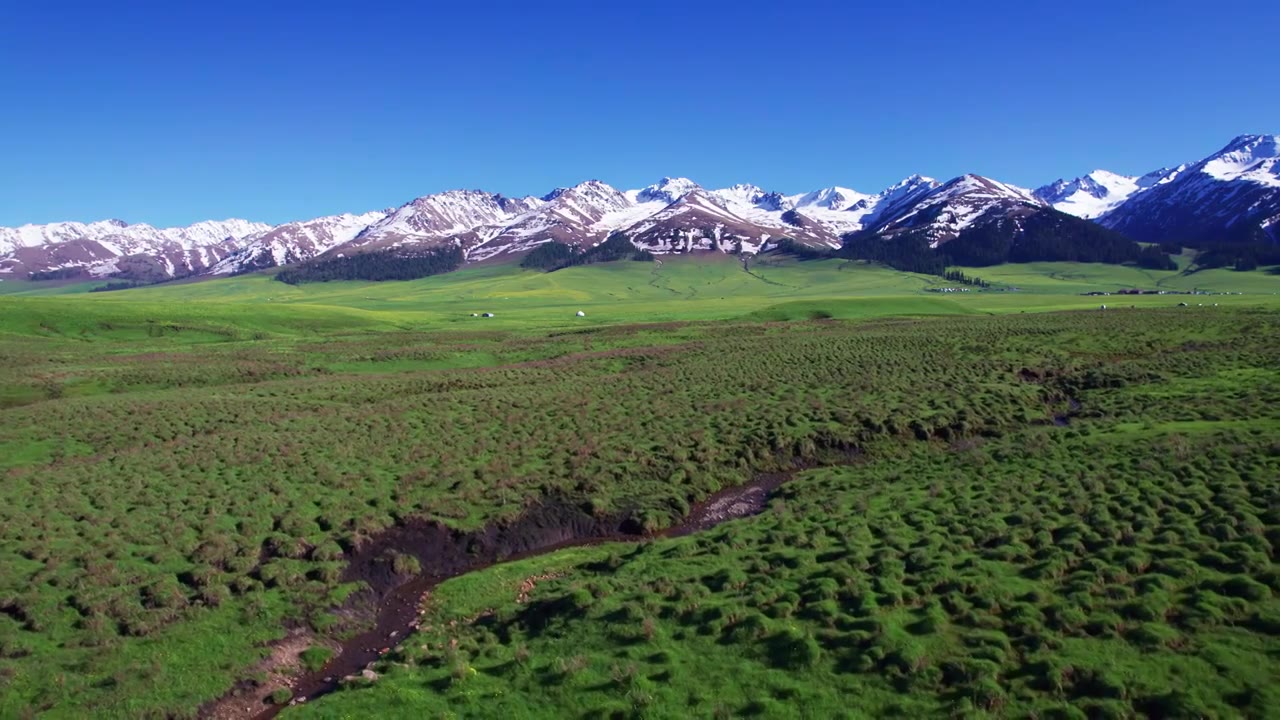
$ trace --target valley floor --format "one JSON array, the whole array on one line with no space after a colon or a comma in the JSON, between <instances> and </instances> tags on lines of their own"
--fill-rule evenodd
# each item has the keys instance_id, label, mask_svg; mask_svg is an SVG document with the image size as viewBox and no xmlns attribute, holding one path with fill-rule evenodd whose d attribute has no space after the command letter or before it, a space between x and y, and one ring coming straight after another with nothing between
<instances>
[{"instance_id":1,"label":"valley floor","mask_svg":"<svg viewBox=\"0 0 1280 720\"><path fill-rule=\"evenodd\" d=\"M1270 716L1280 712L1280 566L1280 277L1263 273L1159 274L1095 265L1007 266L968 271L1007 289L953 294L926 292L938 279L837 261L741 263L721 258L599 265L542 274L497 265L406 283L285 286L260 276L69 297L0 296L0 716L98 717L193 716L229 695L251 707L292 695L283 676L259 664L273 653L322 675L334 646L369 629L381 597L440 560L431 545L393 542L419 523L476 538L551 508L644 535L681 521L700 500L762 474L814 465L774 492L761 513L687 536L564 549L460 575L429 592L417 632L385 640L388 652L344 689L287 709L284 717L866 717L902 714L1201 717ZM1131 286L1243 294L1085 297L1078 293Z\"/></svg>"}]
</instances>

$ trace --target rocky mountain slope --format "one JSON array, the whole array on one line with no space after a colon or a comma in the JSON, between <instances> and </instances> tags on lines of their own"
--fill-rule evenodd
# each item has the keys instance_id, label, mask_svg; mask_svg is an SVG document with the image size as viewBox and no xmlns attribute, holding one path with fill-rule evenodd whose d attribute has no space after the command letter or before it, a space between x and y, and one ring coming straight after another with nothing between
<instances>
[{"instance_id":1,"label":"rocky mountain slope","mask_svg":"<svg viewBox=\"0 0 1280 720\"><path fill-rule=\"evenodd\" d=\"M1140 241L1199 243L1217 241L1251 242L1273 239L1276 219L1280 214L1280 135L1241 135L1217 152L1132 198L1099 219L1103 225Z\"/></svg>"},{"instance_id":2,"label":"rocky mountain slope","mask_svg":"<svg viewBox=\"0 0 1280 720\"><path fill-rule=\"evenodd\" d=\"M283 224L252 236L239 248L210 268L209 272L216 275L240 273L295 263L310 259L332 248L352 241L364 230L386 218L389 211L376 211L357 215L345 214Z\"/></svg>"},{"instance_id":3,"label":"rocky mountain slope","mask_svg":"<svg viewBox=\"0 0 1280 720\"><path fill-rule=\"evenodd\" d=\"M964 175L932 188L928 182L916 182L914 190L907 189L895 202L873 210L870 224L862 230L888 239L905 234L923 238L933 247L955 238L972 225L995 218L1016 218L1033 213L1047 205L1028 190L976 175Z\"/></svg>"}]
</instances>

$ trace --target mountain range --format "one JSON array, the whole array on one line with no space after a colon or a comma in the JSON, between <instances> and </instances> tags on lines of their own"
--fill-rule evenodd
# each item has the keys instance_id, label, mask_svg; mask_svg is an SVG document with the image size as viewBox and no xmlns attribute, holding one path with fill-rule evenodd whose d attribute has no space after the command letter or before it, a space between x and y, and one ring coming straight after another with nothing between
<instances>
[{"instance_id":1,"label":"mountain range","mask_svg":"<svg viewBox=\"0 0 1280 720\"><path fill-rule=\"evenodd\" d=\"M585 250L621 231L639 248L658 253L705 251L759 253L786 239L815 248L839 248L846 238L915 239L936 248L978 232L1003 232L1015 243L1023 226L1053 227L1058 234L1092 223L1136 241L1195 244L1210 242L1274 242L1280 239L1280 135L1242 135L1203 160L1130 177L1102 170L1069 180L1061 179L1032 190L971 174L942 182L915 174L874 195L836 186L790 196L748 184L709 190L686 178L669 177L644 188L622 191L595 179L535 197L512 198L479 190L454 190L420 197L394 208L296 221L274 226L245 220L205 221L186 227L164 229L112 220L89 223L67 222L0 229L0 279L95 277L150 281L186 276L237 274L310 260L375 250L406 252L451 245L460 248L468 264L522 254L543 243L559 242Z\"/></svg>"}]
</instances>

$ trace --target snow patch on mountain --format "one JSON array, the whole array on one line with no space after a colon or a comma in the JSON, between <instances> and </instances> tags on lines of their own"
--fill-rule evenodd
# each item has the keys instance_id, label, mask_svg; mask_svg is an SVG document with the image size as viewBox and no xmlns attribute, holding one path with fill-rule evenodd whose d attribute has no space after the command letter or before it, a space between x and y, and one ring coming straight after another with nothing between
<instances>
[{"instance_id":1,"label":"snow patch on mountain","mask_svg":"<svg viewBox=\"0 0 1280 720\"><path fill-rule=\"evenodd\" d=\"M1117 208L1137 194L1162 183L1171 181L1187 166L1183 165L1175 168L1164 168L1139 176L1127 176L1099 169L1072 180L1058 180L1035 190L1034 195L1059 211L1087 219L1097 219Z\"/></svg>"},{"instance_id":2,"label":"snow patch on mountain","mask_svg":"<svg viewBox=\"0 0 1280 720\"><path fill-rule=\"evenodd\" d=\"M702 189L698 184L686 178L676 177L665 177L657 183L639 190L628 192L630 199L637 204L662 202L665 206L673 203L692 191Z\"/></svg>"},{"instance_id":3,"label":"snow patch on mountain","mask_svg":"<svg viewBox=\"0 0 1280 720\"><path fill-rule=\"evenodd\" d=\"M375 246L395 246L417 241L439 240L466 233L482 226L505 226L519 216L541 207L546 201L535 197L511 198L478 190L451 190L414 199L394 211L382 220L368 227L349 243L352 249Z\"/></svg>"},{"instance_id":4,"label":"snow patch on mountain","mask_svg":"<svg viewBox=\"0 0 1280 720\"><path fill-rule=\"evenodd\" d=\"M221 243L229 239L237 241L272 228L267 224L238 219L199 222L189 226L158 229L145 223L131 224L112 219L89 223L73 222L59 222L41 225L28 224L15 228L0 228L0 254L23 248L31 248L73 241L90 241L100 243L118 254L128 254L164 244L172 244L186 251Z\"/></svg>"},{"instance_id":5,"label":"snow patch on mountain","mask_svg":"<svg viewBox=\"0 0 1280 720\"><path fill-rule=\"evenodd\" d=\"M1121 175L1104 170L1096 170L1070 181L1061 179L1035 190L1035 196L1060 211L1086 219L1096 218L1113 209L1139 190L1138 177Z\"/></svg>"},{"instance_id":6,"label":"snow patch on mountain","mask_svg":"<svg viewBox=\"0 0 1280 720\"><path fill-rule=\"evenodd\" d=\"M897 213L921 200L940 185L935 179L917 174L913 174L875 195L866 197L857 201L844 211L849 214L851 221L857 223L859 229L869 227L878 223L882 217L888 217Z\"/></svg>"},{"instance_id":7,"label":"snow patch on mountain","mask_svg":"<svg viewBox=\"0 0 1280 720\"><path fill-rule=\"evenodd\" d=\"M286 223L249 238L241 248L211 266L210 275L232 274L281 266L310 259L335 247L351 241L366 228L386 218L389 211L374 211L361 214L344 214L319 218L312 220Z\"/></svg>"},{"instance_id":8,"label":"snow patch on mountain","mask_svg":"<svg viewBox=\"0 0 1280 720\"><path fill-rule=\"evenodd\" d=\"M1191 242L1228 238L1246 238L1260 230L1265 233L1273 232L1264 224L1280 210L1280 135L1241 135L1214 154L1196 163L1174 170L1099 219L1102 224L1141 241L1158 242L1169 240Z\"/></svg>"},{"instance_id":9,"label":"snow patch on mountain","mask_svg":"<svg viewBox=\"0 0 1280 720\"><path fill-rule=\"evenodd\" d=\"M840 187L829 187L823 189L797 195L790 197L793 207L800 208L821 209L835 211L842 211L847 210L856 203L872 196L851 189Z\"/></svg>"},{"instance_id":10,"label":"snow patch on mountain","mask_svg":"<svg viewBox=\"0 0 1280 720\"><path fill-rule=\"evenodd\" d=\"M954 238L981 219L998 216L1015 216L1047 205L1029 190L981 176L968 174L953 179L939 186L931 187L932 182L925 178L909 178L885 193L893 198L892 202L881 201L869 215L874 219L866 225L866 230L888 237L907 232L924 236L933 247Z\"/></svg>"},{"instance_id":11,"label":"snow patch on mountain","mask_svg":"<svg viewBox=\"0 0 1280 720\"><path fill-rule=\"evenodd\" d=\"M1241 180L1267 186L1280 188L1280 135L1245 135L1236 138L1225 148L1202 165L1200 171L1218 180L1229 181Z\"/></svg>"},{"instance_id":12,"label":"snow patch on mountain","mask_svg":"<svg viewBox=\"0 0 1280 720\"><path fill-rule=\"evenodd\" d=\"M121 270L122 258L132 258L131 266L150 265L150 273L160 272L170 276L201 271L236 249L250 236L271 229L270 225L237 219L220 221L203 221L186 227L156 228L147 224L129 224L119 220L107 220L90 223L62 222L0 229L0 274L16 274L78 268L95 277L104 277Z\"/></svg>"}]
</instances>

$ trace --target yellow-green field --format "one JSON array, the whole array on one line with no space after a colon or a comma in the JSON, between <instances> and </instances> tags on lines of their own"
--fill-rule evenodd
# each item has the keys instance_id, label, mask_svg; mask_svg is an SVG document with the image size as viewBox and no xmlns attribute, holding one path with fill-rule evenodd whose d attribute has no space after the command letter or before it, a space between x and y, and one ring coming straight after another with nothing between
<instances>
[{"instance_id":1,"label":"yellow-green field","mask_svg":"<svg viewBox=\"0 0 1280 720\"><path fill-rule=\"evenodd\" d=\"M263 332L295 333L316 324L411 329L488 327L512 330L638 322L729 319L747 316L782 319L809 316L847 319L888 315L977 314L1098 308L1100 302L1115 306L1163 307L1181 302L1230 305L1280 305L1280 277L1263 272L1202 271L1188 275L1101 264L1045 263L964 269L993 283L993 290L943 294L927 290L948 285L939 278L846 261L753 260L748 273L736 257L707 256L670 258L658 263L625 262L576 267L549 273L499 265L469 268L450 274L406 282L339 282L289 286L260 274L198 282L181 282L117 292L85 294L92 283L57 287L36 283L0 282L0 329L22 333L48 334L59 330L50 317L74 314L73 330L96 334L112 316L124 321L149 313L159 320L245 327L247 317ZM1195 298L1165 295L1096 298L1081 293L1116 290L1134 288L1242 294ZM35 297L56 294L73 296L48 300ZM472 318L490 311L495 318Z\"/></svg>"}]
</instances>

